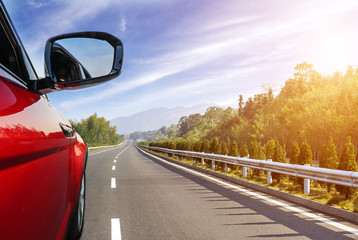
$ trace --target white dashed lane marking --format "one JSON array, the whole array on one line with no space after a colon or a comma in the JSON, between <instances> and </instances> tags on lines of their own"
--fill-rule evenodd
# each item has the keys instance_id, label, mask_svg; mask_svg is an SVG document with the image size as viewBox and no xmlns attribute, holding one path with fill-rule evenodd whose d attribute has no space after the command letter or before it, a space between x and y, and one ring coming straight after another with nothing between
<instances>
[{"instance_id":1,"label":"white dashed lane marking","mask_svg":"<svg viewBox=\"0 0 358 240\"><path fill-rule=\"evenodd\" d=\"M111 239L114 240L121 240L121 236L120 219L118 218L112 218L111 221Z\"/></svg>"},{"instance_id":2,"label":"white dashed lane marking","mask_svg":"<svg viewBox=\"0 0 358 240\"><path fill-rule=\"evenodd\" d=\"M115 178L111 178L111 188L116 188L116 179Z\"/></svg>"}]
</instances>

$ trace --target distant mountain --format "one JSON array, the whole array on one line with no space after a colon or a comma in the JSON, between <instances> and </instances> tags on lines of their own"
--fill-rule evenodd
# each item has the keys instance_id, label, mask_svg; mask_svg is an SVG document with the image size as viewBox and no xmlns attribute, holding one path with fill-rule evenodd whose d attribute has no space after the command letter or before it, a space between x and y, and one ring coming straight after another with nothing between
<instances>
[{"instance_id":1,"label":"distant mountain","mask_svg":"<svg viewBox=\"0 0 358 240\"><path fill-rule=\"evenodd\" d=\"M117 126L117 132L120 134L128 134L137 131L141 131L156 130L163 126L169 126L172 124L177 124L182 116L187 116L191 114L199 113L201 114L205 113L206 109L211 106L216 106L213 104L200 104L188 108L184 107L177 107L172 109L164 108L154 108L146 111L140 112L130 116L124 117L120 117L110 120L111 125Z\"/></svg>"}]
</instances>

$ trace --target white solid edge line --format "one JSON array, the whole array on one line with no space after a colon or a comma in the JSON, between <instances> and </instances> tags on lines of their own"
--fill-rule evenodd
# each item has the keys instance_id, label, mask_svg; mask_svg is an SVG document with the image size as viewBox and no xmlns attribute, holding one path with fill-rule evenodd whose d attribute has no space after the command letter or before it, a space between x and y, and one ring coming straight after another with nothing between
<instances>
[{"instance_id":1,"label":"white solid edge line","mask_svg":"<svg viewBox=\"0 0 358 240\"><path fill-rule=\"evenodd\" d=\"M88 155L91 156L101 153L108 151L114 150L118 150L116 149L123 146L122 145L114 148L108 149L105 150L92 153L89 152ZM129 145L117 155L117 157L131 146Z\"/></svg>"},{"instance_id":2,"label":"white solid edge line","mask_svg":"<svg viewBox=\"0 0 358 240\"><path fill-rule=\"evenodd\" d=\"M140 149L143 152L161 161L176 167L192 173L196 175L198 175L216 182L239 191L244 192L248 194L272 203L279 206L290 210L297 213L302 214L306 216L314 219L328 224L337 228L339 228L345 231L351 232L353 234L358 235L358 229L353 228L340 223L338 223L324 217L319 216L289 205L280 201L267 197L255 192L234 185L220 180L206 175L198 172L194 170L169 162L149 153L146 152Z\"/></svg>"},{"instance_id":3,"label":"white solid edge line","mask_svg":"<svg viewBox=\"0 0 358 240\"><path fill-rule=\"evenodd\" d=\"M111 178L111 188L116 188L116 179L115 178Z\"/></svg>"},{"instance_id":4,"label":"white solid edge line","mask_svg":"<svg viewBox=\"0 0 358 240\"><path fill-rule=\"evenodd\" d=\"M118 218L112 218L111 221L111 240L121 240L121 236L120 219Z\"/></svg>"},{"instance_id":5,"label":"white solid edge line","mask_svg":"<svg viewBox=\"0 0 358 240\"><path fill-rule=\"evenodd\" d=\"M90 153L89 151L88 156L92 156L97 154L102 153L107 151L116 150L116 148L110 148L112 149L107 149L105 150L92 153Z\"/></svg>"},{"instance_id":6,"label":"white solid edge line","mask_svg":"<svg viewBox=\"0 0 358 240\"><path fill-rule=\"evenodd\" d=\"M112 170L115 170L115 166L112 166Z\"/></svg>"}]
</instances>

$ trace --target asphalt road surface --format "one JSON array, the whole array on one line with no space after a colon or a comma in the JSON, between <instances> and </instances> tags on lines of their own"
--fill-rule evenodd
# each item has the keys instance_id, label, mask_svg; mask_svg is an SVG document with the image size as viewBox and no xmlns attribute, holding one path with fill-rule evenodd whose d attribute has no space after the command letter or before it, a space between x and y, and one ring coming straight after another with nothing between
<instances>
[{"instance_id":1,"label":"asphalt road surface","mask_svg":"<svg viewBox=\"0 0 358 240\"><path fill-rule=\"evenodd\" d=\"M137 149L132 141L128 141L120 147L108 150L90 153L87 165L87 184L85 222L82 240L92 239L101 240L112 239L137 240L183 239L187 240L202 239L281 239L358 239L358 226L339 219L324 215L262 193L258 192L181 167L149 155Z\"/></svg>"}]
</instances>

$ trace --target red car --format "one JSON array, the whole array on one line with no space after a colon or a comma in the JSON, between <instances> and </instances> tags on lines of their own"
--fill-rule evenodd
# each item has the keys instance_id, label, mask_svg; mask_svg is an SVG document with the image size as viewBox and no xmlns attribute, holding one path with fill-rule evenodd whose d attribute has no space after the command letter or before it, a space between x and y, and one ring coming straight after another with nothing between
<instances>
[{"instance_id":1,"label":"red car","mask_svg":"<svg viewBox=\"0 0 358 240\"><path fill-rule=\"evenodd\" d=\"M73 129L70 122L51 106L45 94L54 91L87 87L113 79L119 75L122 67L123 46L120 40L110 34L99 32L85 32L68 34L54 37L47 41L45 49L45 78L38 78L2 2L0 1L0 128L0 239L79 239L82 234L85 205L85 173L87 154L87 147L83 140ZM77 58L70 53L69 47L73 49L77 46L81 56L87 52L86 47L90 44L95 47L106 43L112 55L111 66L98 65L102 68L110 70L101 75L95 74Z\"/></svg>"}]
</instances>

